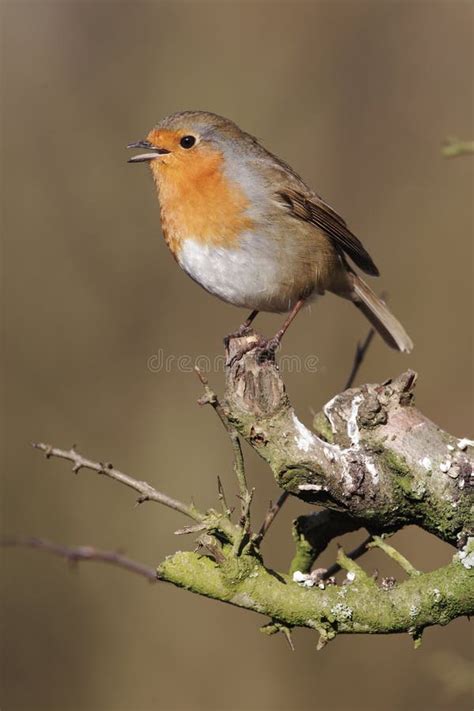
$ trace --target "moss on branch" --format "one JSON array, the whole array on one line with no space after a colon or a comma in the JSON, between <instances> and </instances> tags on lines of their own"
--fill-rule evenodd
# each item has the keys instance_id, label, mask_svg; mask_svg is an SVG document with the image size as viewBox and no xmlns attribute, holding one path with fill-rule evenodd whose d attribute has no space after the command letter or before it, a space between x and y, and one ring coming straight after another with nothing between
<instances>
[{"instance_id":1,"label":"moss on branch","mask_svg":"<svg viewBox=\"0 0 474 711\"><path fill-rule=\"evenodd\" d=\"M189 552L178 552L166 559L159 567L157 573L160 579L201 595L265 615L286 628L304 627L316 630L329 639L340 633L370 633L379 634L407 632L418 638L424 628L438 624L443 625L460 616L474 614L473 571L464 565L460 556L456 553L451 564L432 572L419 574L387 590L382 588L355 563L342 555L339 562L351 571L350 580L345 586L305 587L292 581L290 577L267 569L257 557L248 555L220 565L208 557Z\"/></svg>"}]
</instances>

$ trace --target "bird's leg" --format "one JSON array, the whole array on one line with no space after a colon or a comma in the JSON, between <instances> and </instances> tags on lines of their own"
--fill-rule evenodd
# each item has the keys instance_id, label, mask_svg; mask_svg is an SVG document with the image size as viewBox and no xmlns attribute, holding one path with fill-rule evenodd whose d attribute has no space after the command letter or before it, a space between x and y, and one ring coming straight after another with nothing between
<instances>
[{"instance_id":1,"label":"bird's leg","mask_svg":"<svg viewBox=\"0 0 474 711\"><path fill-rule=\"evenodd\" d=\"M272 338L268 340L261 337L248 343L242 347L228 360L227 365L231 366L235 362L241 359L243 355L251 350L258 349L259 353L259 358L263 360L270 359L274 359L275 353L278 348L285 333L296 316L305 303L305 299L299 299L291 310L282 326ZM257 312L253 311L245 323L241 325L241 329L247 329L255 317ZM227 351L229 341L225 339Z\"/></svg>"},{"instance_id":2,"label":"bird's leg","mask_svg":"<svg viewBox=\"0 0 474 711\"><path fill-rule=\"evenodd\" d=\"M249 315L247 319L240 325L238 329L225 337L224 340L225 347L228 349L229 341L234 338L238 338L246 335L249 330L252 323L260 311L254 309Z\"/></svg>"},{"instance_id":3,"label":"bird's leg","mask_svg":"<svg viewBox=\"0 0 474 711\"><path fill-rule=\"evenodd\" d=\"M305 302L305 299L301 299L297 301L288 315L282 326L272 338L268 341L264 350L270 353L275 353L279 346L283 337L296 316L303 306Z\"/></svg>"}]
</instances>

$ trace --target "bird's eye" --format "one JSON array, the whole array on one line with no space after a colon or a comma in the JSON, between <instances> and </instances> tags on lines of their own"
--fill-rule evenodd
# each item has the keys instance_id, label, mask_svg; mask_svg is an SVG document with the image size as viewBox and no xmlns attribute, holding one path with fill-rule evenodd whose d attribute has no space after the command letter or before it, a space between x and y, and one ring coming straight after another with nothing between
<instances>
[{"instance_id":1,"label":"bird's eye","mask_svg":"<svg viewBox=\"0 0 474 711\"><path fill-rule=\"evenodd\" d=\"M182 147L186 149L189 149L195 144L196 140L194 136L190 135L185 135L187 136L182 137L180 141L181 148Z\"/></svg>"}]
</instances>

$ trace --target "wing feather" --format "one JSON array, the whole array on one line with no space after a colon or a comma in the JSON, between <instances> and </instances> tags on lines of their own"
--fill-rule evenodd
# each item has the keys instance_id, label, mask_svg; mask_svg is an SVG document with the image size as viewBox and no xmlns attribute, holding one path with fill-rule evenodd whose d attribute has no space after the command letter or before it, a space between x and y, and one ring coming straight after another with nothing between
<instances>
[{"instance_id":1,"label":"wing feather","mask_svg":"<svg viewBox=\"0 0 474 711\"><path fill-rule=\"evenodd\" d=\"M330 238L337 250L345 253L361 269L368 274L375 276L379 276L379 270L360 241L348 228L344 220L328 205L322 199L315 195L310 198L296 190L281 190L277 194L280 199L288 208L294 217L308 222L319 228Z\"/></svg>"}]
</instances>

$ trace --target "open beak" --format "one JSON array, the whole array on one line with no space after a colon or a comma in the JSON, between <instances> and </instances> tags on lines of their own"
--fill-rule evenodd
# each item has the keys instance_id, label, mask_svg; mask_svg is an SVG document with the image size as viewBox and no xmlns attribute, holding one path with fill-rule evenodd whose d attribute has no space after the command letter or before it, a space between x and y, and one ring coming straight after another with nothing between
<instances>
[{"instance_id":1,"label":"open beak","mask_svg":"<svg viewBox=\"0 0 474 711\"><path fill-rule=\"evenodd\" d=\"M170 153L170 151L166 149L153 146L150 142L145 140L142 140L137 142L126 145L128 149L135 148L141 148L146 150L150 152L137 155L129 158L127 162L131 163L135 162L139 162L150 161L162 155Z\"/></svg>"}]
</instances>

